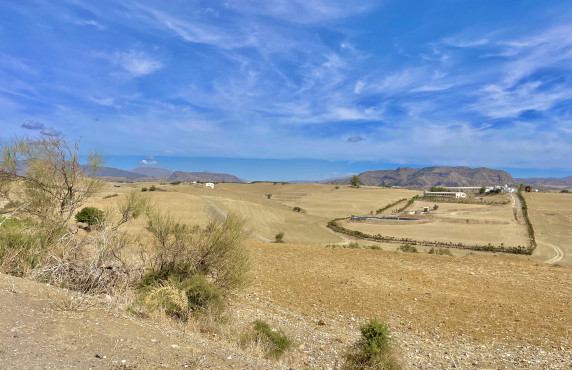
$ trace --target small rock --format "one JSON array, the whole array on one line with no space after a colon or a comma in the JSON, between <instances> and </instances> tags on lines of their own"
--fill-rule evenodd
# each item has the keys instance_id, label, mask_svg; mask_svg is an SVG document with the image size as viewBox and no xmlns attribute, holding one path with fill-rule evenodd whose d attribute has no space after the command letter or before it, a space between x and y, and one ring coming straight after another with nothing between
<instances>
[{"instance_id":1,"label":"small rock","mask_svg":"<svg viewBox=\"0 0 572 370\"><path fill-rule=\"evenodd\" d=\"M103 359L105 357L100 355L101 354L96 353L95 356L95 358Z\"/></svg>"},{"instance_id":2,"label":"small rock","mask_svg":"<svg viewBox=\"0 0 572 370\"><path fill-rule=\"evenodd\" d=\"M175 349L180 347L179 346L175 344L173 344L172 343L171 348Z\"/></svg>"},{"instance_id":3,"label":"small rock","mask_svg":"<svg viewBox=\"0 0 572 370\"><path fill-rule=\"evenodd\" d=\"M325 326L326 324L321 318L318 322L318 325L321 326Z\"/></svg>"}]
</instances>

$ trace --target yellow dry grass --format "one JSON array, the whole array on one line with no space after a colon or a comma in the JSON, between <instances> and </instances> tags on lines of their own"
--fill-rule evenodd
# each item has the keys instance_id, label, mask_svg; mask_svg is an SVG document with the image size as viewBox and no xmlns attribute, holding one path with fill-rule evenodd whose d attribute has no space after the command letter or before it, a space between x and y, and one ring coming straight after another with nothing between
<instances>
[{"instance_id":1,"label":"yellow dry grass","mask_svg":"<svg viewBox=\"0 0 572 370\"><path fill-rule=\"evenodd\" d=\"M553 262L571 264L572 262L572 194L568 193L525 193L525 197L529 210L529 216L535 230L535 234L538 244L539 244L533 255L534 258L544 261L555 257L558 253L554 247L560 250L562 258Z\"/></svg>"}]
</instances>

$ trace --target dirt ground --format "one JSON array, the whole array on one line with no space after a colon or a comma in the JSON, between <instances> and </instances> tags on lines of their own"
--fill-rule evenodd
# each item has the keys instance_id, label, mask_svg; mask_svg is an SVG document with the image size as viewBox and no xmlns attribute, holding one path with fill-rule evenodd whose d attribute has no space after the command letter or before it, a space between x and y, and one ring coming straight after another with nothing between
<instances>
[{"instance_id":1,"label":"dirt ground","mask_svg":"<svg viewBox=\"0 0 572 370\"><path fill-rule=\"evenodd\" d=\"M127 311L127 307L105 297L85 297L44 284L0 274L0 369L68 368L133 369L178 368L339 368L343 354L359 337L359 325L371 318L378 318L388 323L405 368L570 368L572 364L572 307L571 225L570 210L572 196L568 194L526 194L539 245L533 256L519 257L485 253L454 252L455 256L397 253L394 245L384 245L385 250L348 249L323 246L330 240L349 241L325 228L326 220L351 213L364 214L411 194L407 191L369 188L357 189L328 187L315 184L224 184L212 190L190 185L162 185L168 191L149 194L155 202L187 221L202 224L214 213L238 211L252 218L255 239L272 238L274 231L283 231L299 244L276 244L251 240L246 244L253 263L250 286L233 298L228 310L228 322L215 326L193 321L186 325L163 318L141 318ZM469 218L479 227L490 226L487 221L495 218L502 227L513 227L515 203L492 209L476 205L439 204L444 226L439 233L457 225L457 219ZM239 339L257 319L264 319L274 328L282 329L294 342L293 348L279 360L267 360L257 344L238 345ZM101 208L113 205L124 193L146 184L121 184L119 188L110 185L90 203ZM135 232L144 226L141 220L129 227ZM474 229L468 238L483 238L482 233ZM293 204L302 207L306 212L292 212ZM103 198L116 192L119 197Z\"/></svg>"},{"instance_id":2,"label":"dirt ground","mask_svg":"<svg viewBox=\"0 0 572 370\"><path fill-rule=\"evenodd\" d=\"M335 248L320 246L270 244L252 241L247 244L253 263L251 285L234 298L229 310L230 320L217 331L205 331L195 323L184 326L164 320L142 319L114 306L105 300L79 301L72 293L23 279L0 275L0 328L0 368L186 368L335 368L339 366L342 353L358 339L359 325L370 318L377 317L389 323L405 368L445 368L466 367L489 368L566 368L572 365L572 268L549 265L505 256L473 256L455 257ZM237 346L237 335L256 319L262 319L283 330L294 340L294 348L279 361L266 360L257 348Z\"/></svg>"}]
</instances>

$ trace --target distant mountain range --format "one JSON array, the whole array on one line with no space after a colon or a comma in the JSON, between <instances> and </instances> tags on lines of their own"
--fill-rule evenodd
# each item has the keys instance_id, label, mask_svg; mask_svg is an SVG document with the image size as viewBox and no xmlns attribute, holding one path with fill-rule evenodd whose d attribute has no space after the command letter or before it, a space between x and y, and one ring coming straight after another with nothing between
<instances>
[{"instance_id":1,"label":"distant mountain range","mask_svg":"<svg viewBox=\"0 0 572 370\"><path fill-rule=\"evenodd\" d=\"M245 181L233 175L209 172L208 171L196 172L171 171L166 169L150 167L139 167L129 171L119 169L110 167L103 167L92 175L96 177L109 181L151 181L168 182L181 181L190 182L194 181L209 182L232 182L243 183Z\"/></svg>"},{"instance_id":2,"label":"distant mountain range","mask_svg":"<svg viewBox=\"0 0 572 370\"><path fill-rule=\"evenodd\" d=\"M378 186L396 186L412 188L425 189L434 186L483 186L494 185L515 184L515 180L505 171L486 168L452 167L440 167L413 168L405 167L394 170L383 170L363 172L358 175L363 185ZM335 180L331 183L340 184L350 184L350 178Z\"/></svg>"},{"instance_id":3,"label":"distant mountain range","mask_svg":"<svg viewBox=\"0 0 572 370\"><path fill-rule=\"evenodd\" d=\"M437 167L414 168L404 167L393 170L380 170L363 172L358 175L363 185L378 186L397 186L418 189L426 189L433 186L478 186L501 185L507 184L516 186L522 183L547 190L557 190L567 188L572 188L572 176L560 178L512 178L510 174L505 171L492 169L483 167L479 168L435 166ZM109 167L103 167L93 175L108 181L146 181L169 182L179 181L190 182L194 181L205 182L229 182L242 183L247 182L231 174L214 173L209 171L197 172L172 171L167 169L152 167L139 167L130 171ZM350 178L325 180L318 182L345 185L350 184ZM292 181L303 183L314 183L317 181Z\"/></svg>"},{"instance_id":4,"label":"distant mountain range","mask_svg":"<svg viewBox=\"0 0 572 370\"><path fill-rule=\"evenodd\" d=\"M572 176L566 176L568 177L558 178L551 177L543 178L515 178L516 182L531 185L535 187L542 188L550 188L557 189L572 188Z\"/></svg>"},{"instance_id":5,"label":"distant mountain range","mask_svg":"<svg viewBox=\"0 0 572 370\"><path fill-rule=\"evenodd\" d=\"M151 167L138 167L130 171L139 174L141 174L148 177L157 177L170 176L173 172L173 171L161 168Z\"/></svg>"}]
</instances>

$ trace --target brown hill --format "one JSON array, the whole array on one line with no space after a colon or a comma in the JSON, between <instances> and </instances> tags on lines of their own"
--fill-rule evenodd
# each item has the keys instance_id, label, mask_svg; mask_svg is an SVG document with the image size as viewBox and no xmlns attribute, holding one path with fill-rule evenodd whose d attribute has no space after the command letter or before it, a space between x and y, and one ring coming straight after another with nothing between
<instances>
[{"instance_id":1,"label":"brown hill","mask_svg":"<svg viewBox=\"0 0 572 370\"><path fill-rule=\"evenodd\" d=\"M417 169L406 167L393 170L387 170L369 171L358 174L363 185L378 186L398 186L423 189L433 186L478 186L512 184L515 183L514 179L505 171L486 168L454 167L429 167ZM342 184L350 184L350 178L333 181L333 183Z\"/></svg>"},{"instance_id":2,"label":"brown hill","mask_svg":"<svg viewBox=\"0 0 572 370\"><path fill-rule=\"evenodd\" d=\"M136 173L141 174L147 177L160 177L172 175L173 171L167 169L152 167L138 167L130 171Z\"/></svg>"}]
</instances>

